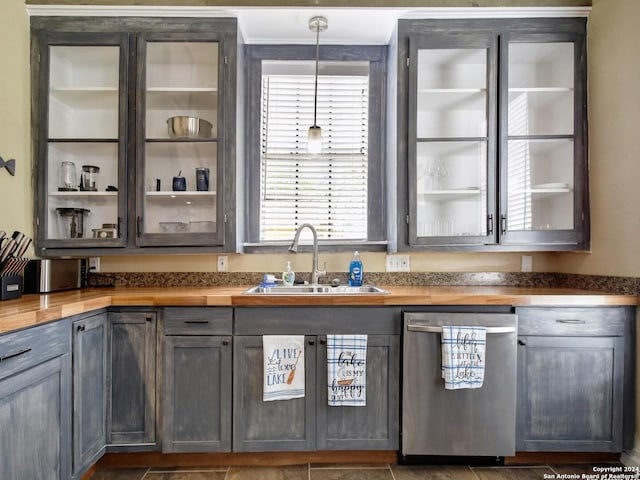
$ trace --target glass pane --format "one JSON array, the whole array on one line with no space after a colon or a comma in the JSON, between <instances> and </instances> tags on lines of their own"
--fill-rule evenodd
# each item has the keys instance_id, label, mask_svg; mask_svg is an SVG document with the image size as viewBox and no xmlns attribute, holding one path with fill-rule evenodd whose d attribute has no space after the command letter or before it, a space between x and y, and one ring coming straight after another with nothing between
<instances>
[{"instance_id":1,"label":"glass pane","mask_svg":"<svg viewBox=\"0 0 640 480\"><path fill-rule=\"evenodd\" d=\"M114 139L118 138L119 47L81 46L55 46L50 48L49 107L49 139L89 138L94 139Z\"/></svg>"},{"instance_id":2,"label":"glass pane","mask_svg":"<svg viewBox=\"0 0 640 480\"><path fill-rule=\"evenodd\" d=\"M487 195L487 141L449 141L447 142L422 142L418 144L417 151L416 187L417 236L471 236L486 235Z\"/></svg>"},{"instance_id":3,"label":"glass pane","mask_svg":"<svg viewBox=\"0 0 640 480\"><path fill-rule=\"evenodd\" d=\"M149 42L147 47L145 99L146 97L144 179L145 198L144 233L216 233L218 228L217 218L218 152L217 134L218 106L218 68L219 46L216 42Z\"/></svg>"},{"instance_id":4,"label":"glass pane","mask_svg":"<svg viewBox=\"0 0 640 480\"><path fill-rule=\"evenodd\" d=\"M111 187L118 188L118 144L114 142L105 143L81 142L50 142L48 148L48 173L47 180L48 202L48 222L47 235L51 239L88 238L106 239L118 237L117 227L118 221L118 192ZM81 180L83 172L92 173L95 183L90 184Z\"/></svg>"},{"instance_id":5,"label":"glass pane","mask_svg":"<svg viewBox=\"0 0 640 480\"><path fill-rule=\"evenodd\" d=\"M215 233L217 229L216 215L217 155L217 142L155 142L146 144L145 193L145 201L144 232L149 233ZM174 186L174 176L184 180L184 190L174 190L182 187L180 181Z\"/></svg>"},{"instance_id":6,"label":"glass pane","mask_svg":"<svg viewBox=\"0 0 640 480\"><path fill-rule=\"evenodd\" d=\"M147 44L146 87L146 138L170 138L167 119L177 116L194 117L206 121L207 131L201 130L198 136L208 138L215 138L217 134L218 82L218 43L196 43L190 42L172 43L158 42ZM183 132L177 136L188 136Z\"/></svg>"},{"instance_id":7,"label":"glass pane","mask_svg":"<svg viewBox=\"0 0 640 480\"><path fill-rule=\"evenodd\" d=\"M573 214L574 210L573 195L573 140L509 140L508 148L508 230L514 231L531 230L564 230L573 229L574 223Z\"/></svg>"},{"instance_id":8,"label":"glass pane","mask_svg":"<svg viewBox=\"0 0 640 480\"><path fill-rule=\"evenodd\" d=\"M46 186L47 192L47 206L46 229L48 239L110 239L118 237L118 192L121 186L118 182L119 76L119 64L120 48L116 46L50 46L49 95L49 121Z\"/></svg>"},{"instance_id":9,"label":"glass pane","mask_svg":"<svg viewBox=\"0 0 640 480\"><path fill-rule=\"evenodd\" d=\"M543 135L554 134L573 135L574 123L574 44L567 43L530 43L509 45L509 79L508 134L512 136L519 135Z\"/></svg>"},{"instance_id":10,"label":"glass pane","mask_svg":"<svg viewBox=\"0 0 640 480\"><path fill-rule=\"evenodd\" d=\"M422 49L418 53L417 92L417 138L483 137L487 136L487 77L486 73L487 53L486 49Z\"/></svg>"}]
</instances>

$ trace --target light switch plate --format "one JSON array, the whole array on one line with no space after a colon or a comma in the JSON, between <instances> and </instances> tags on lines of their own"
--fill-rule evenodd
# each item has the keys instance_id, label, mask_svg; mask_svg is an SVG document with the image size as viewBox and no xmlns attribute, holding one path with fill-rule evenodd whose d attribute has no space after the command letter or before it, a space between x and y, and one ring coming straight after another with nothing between
<instances>
[{"instance_id":1,"label":"light switch plate","mask_svg":"<svg viewBox=\"0 0 640 480\"><path fill-rule=\"evenodd\" d=\"M386 272L410 272L410 255L386 255Z\"/></svg>"},{"instance_id":2,"label":"light switch plate","mask_svg":"<svg viewBox=\"0 0 640 480\"><path fill-rule=\"evenodd\" d=\"M217 259L217 268L218 272L227 272L228 268L228 257L226 256L218 256Z\"/></svg>"}]
</instances>

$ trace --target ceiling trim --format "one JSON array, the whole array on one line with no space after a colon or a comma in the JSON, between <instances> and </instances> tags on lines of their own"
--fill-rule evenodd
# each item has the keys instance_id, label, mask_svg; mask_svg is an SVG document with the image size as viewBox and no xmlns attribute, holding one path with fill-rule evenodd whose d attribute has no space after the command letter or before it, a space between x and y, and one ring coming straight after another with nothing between
<instances>
[{"instance_id":1,"label":"ceiling trim","mask_svg":"<svg viewBox=\"0 0 640 480\"><path fill-rule=\"evenodd\" d=\"M175 17L214 18L218 17L237 18L240 31L244 44L315 44L315 36L310 34L308 28L308 16L322 15L328 18L329 29L322 34L322 44L346 45L351 44L382 45L388 44L399 19L428 19L549 18L588 17L592 7L379 7L291 7L193 6L104 5L39 5L27 4L26 9L29 16L129 17Z\"/></svg>"},{"instance_id":2,"label":"ceiling trim","mask_svg":"<svg viewBox=\"0 0 640 480\"><path fill-rule=\"evenodd\" d=\"M29 16L134 16L167 17L240 17L244 14L256 13L277 9L284 13L291 11L301 12L306 10L321 11L329 10L384 11L400 12L398 18L450 19L467 18L536 18L589 17L592 7L577 7L420 7L416 8L388 7L281 7L274 6L264 7L210 6L158 6L112 5L108 6L88 5L49 5L27 4L26 9Z\"/></svg>"}]
</instances>

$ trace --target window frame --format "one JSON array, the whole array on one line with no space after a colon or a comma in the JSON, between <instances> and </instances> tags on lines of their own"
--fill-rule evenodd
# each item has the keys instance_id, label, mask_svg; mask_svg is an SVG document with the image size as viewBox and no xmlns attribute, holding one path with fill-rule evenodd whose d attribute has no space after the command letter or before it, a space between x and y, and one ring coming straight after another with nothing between
<instances>
[{"instance_id":1,"label":"window frame","mask_svg":"<svg viewBox=\"0 0 640 480\"><path fill-rule=\"evenodd\" d=\"M320 244L328 251L350 251L356 246L361 251L386 251L386 186L383 178L386 146L386 74L387 52L385 46L354 46L320 45L320 61L369 61L369 71L368 208L368 226L367 241L321 240ZM287 251L288 242L260 242L259 234L260 224L260 166L261 156L260 149L262 64L263 60L303 61L315 60L316 50L315 45L245 45L246 78L245 94L245 185L246 189L244 214L245 234L244 251L249 252L268 252Z\"/></svg>"}]
</instances>

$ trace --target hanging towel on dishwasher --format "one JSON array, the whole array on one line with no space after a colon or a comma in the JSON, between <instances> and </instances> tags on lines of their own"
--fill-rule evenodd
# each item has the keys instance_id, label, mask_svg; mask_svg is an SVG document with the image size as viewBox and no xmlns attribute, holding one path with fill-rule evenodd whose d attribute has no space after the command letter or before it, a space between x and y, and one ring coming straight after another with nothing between
<instances>
[{"instance_id":1,"label":"hanging towel on dishwasher","mask_svg":"<svg viewBox=\"0 0 640 480\"><path fill-rule=\"evenodd\" d=\"M327 372L328 406L366 406L366 370L367 348L367 335L327 335Z\"/></svg>"},{"instance_id":2,"label":"hanging towel on dishwasher","mask_svg":"<svg viewBox=\"0 0 640 480\"><path fill-rule=\"evenodd\" d=\"M473 326L442 326L441 346L442 350L442 376L445 382L445 388L450 390L468 388L482 388L484 378L486 345L486 328Z\"/></svg>"},{"instance_id":3,"label":"hanging towel on dishwasher","mask_svg":"<svg viewBox=\"0 0 640 480\"><path fill-rule=\"evenodd\" d=\"M305 391L304 335L294 336L264 335L263 340L263 359L264 363L263 384L263 401L284 400L305 397Z\"/></svg>"}]
</instances>

